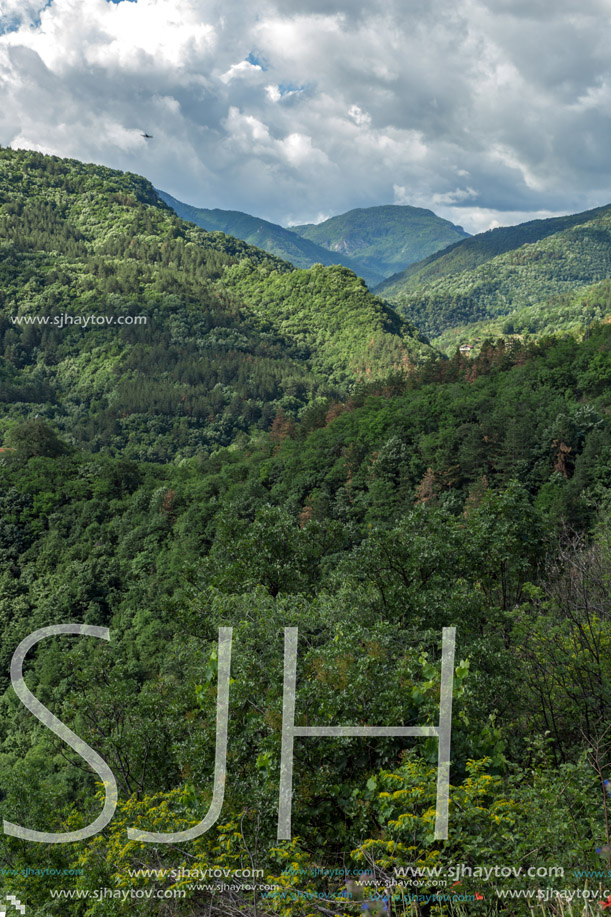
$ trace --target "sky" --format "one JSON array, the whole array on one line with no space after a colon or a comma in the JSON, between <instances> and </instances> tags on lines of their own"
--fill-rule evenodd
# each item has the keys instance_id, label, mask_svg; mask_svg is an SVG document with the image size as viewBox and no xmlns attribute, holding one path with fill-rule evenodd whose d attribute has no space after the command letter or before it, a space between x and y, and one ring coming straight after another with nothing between
<instances>
[{"instance_id":1,"label":"sky","mask_svg":"<svg viewBox=\"0 0 611 917\"><path fill-rule=\"evenodd\" d=\"M474 232L535 218L583 210L611 202L611 0L119 0L0 0L0 145L37 150L137 172L177 198L196 206L246 211L284 225L321 220L353 208L392 203L426 207Z\"/></svg>"}]
</instances>

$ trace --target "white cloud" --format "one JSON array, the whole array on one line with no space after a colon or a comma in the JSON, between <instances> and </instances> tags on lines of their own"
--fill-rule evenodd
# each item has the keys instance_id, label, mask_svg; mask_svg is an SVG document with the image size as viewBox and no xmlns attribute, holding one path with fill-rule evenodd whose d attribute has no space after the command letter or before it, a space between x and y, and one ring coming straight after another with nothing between
<instances>
[{"instance_id":1,"label":"white cloud","mask_svg":"<svg viewBox=\"0 0 611 917\"><path fill-rule=\"evenodd\" d=\"M352 104L348 110L348 114L354 121L358 125L371 126L371 117L368 113L363 111L358 105Z\"/></svg>"},{"instance_id":2,"label":"white cloud","mask_svg":"<svg viewBox=\"0 0 611 917\"><path fill-rule=\"evenodd\" d=\"M39 27L27 26L5 35L4 42L10 46L28 47L38 54L47 67L57 73L71 73L83 68L102 68L109 71L138 72L147 69L157 72L162 69L183 70L214 48L215 30L213 25L201 19L197 4L185 0L175 3L170 0L143 0L115 3L104 0L55 0L41 10Z\"/></svg>"},{"instance_id":3,"label":"white cloud","mask_svg":"<svg viewBox=\"0 0 611 917\"><path fill-rule=\"evenodd\" d=\"M433 206L447 204L454 204L461 203L466 200L477 198L479 195L477 191L470 187L465 188L456 188L455 190L442 193L434 193L432 196L432 202Z\"/></svg>"},{"instance_id":4,"label":"white cloud","mask_svg":"<svg viewBox=\"0 0 611 917\"><path fill-rule=\"evenodd\" d=\"M242 61L233 65L223 74L218 78L224 83L228 83L236 77L248 77L257 74L262 73L263 71L260 65L254 64L247 60Z\"/></svg>"},{"instance_id":5,"label":"white cloud","mask_svg":"<svg viewBox=\"0 0 611 917\"><path fill-rule=\"evenodd\" d=\"M13 29L24 23L31 23L39 14L42 9L46 6L46 2L41 2L41 0L0 0L0 25L5 29Z\"/></svg>"},{"instance_id":6,"label":"white cloud","mask_svg":"<svg viewBox=\"0 0 611 917\"><path fill-rule=\"evenodd\" d=\"M282 98L282 94L280 90L279 86L272 84L268 84L265 88L269 99L273 102L278 102Z\"/></svg>"},{"instance_id":7,"label":"white cloud","mask_svg":"<svg viewBox=\"0 0 611 917\"><path fill-rule=\"evenodd\" d=\"M564 215L571 211L552 211L548 210L534 211L500 211L491 209L472 207L450 208L443 206L435 207L435 211L440 216L462 225L464 229L473 234L482 232L502 226L508 226L532 220L545 219Z\"/></svg>"},{"instance_id":8,"label":"white cloud","mask_svg":"<svg viewBox=\"0 0 611 917\"><path fill-rule=\"evenodd\" d=\"M520 173L523 181L527 188L537 191L543 189L545 184L545 179L541 176L536 174L525 162L520 160L519 155L505 144L494 144L490 152L490 157L493 162L498 162L509 169L515 170Z\"/></svg>"},{"instance_id":9,"label":"white cloud","mask_svg":"<svg viewBox=\"0 0 611 917\"><path fill-rule=\"evenodd\" d=\"M204 206L247 210L281 222L303 222L354 207L394 201L429 207L472 230L530 215L585 209L611 200L608 152L611 142L610 0L582 0L578 10L571 0L410 0L258 0L254 6L239 0L51 0L0 0L0 143L33 148L139 172L181 199ZM145 129L155 137L148 143L140 136Z\"/></svg>"}]
</instances>

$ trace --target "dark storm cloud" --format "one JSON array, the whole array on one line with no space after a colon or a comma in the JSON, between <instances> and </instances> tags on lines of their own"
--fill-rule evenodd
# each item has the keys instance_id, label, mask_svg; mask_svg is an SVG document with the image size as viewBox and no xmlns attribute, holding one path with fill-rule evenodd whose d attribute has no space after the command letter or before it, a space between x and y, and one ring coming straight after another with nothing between
<instances>
[{"instance_id":1,"label":"dark storm cloud","mask_svg":"<svg viewBox=\"0 0 611 917\"><path fill-rule=\"evenodd\" d=\"M267 0L250 6L236 0L143 0L107 4L106 0L56 0L44 6L31 0L0 0L0 75L3 103L0 113L0 142L99 162L145 174L158 186L197 205L248 210L281 222L312 220L356 206L392 201L428 206L472 230L537 214L586 208L611 200L608 152L611 140L610 1L482 0ZM141 131L155 134L147 145Z\"/></svg>"}]
</instances>

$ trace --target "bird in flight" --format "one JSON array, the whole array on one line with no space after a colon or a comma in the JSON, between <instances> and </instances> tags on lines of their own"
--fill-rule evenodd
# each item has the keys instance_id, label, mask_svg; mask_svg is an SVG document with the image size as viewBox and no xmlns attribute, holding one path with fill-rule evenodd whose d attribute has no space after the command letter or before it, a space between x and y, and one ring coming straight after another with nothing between
<instances>
[{"instance_id":1,"label":"bird in flight","mask_svg":"<svg viewBox=\"0 0 611 917\"><path fill-rule=\"evenodd\" d=\"M153 139L153 135L147 134L149 133L144 132L143 134L142 132L142 137L148 140L149 139Z\"/></svg>"}]
</instances>

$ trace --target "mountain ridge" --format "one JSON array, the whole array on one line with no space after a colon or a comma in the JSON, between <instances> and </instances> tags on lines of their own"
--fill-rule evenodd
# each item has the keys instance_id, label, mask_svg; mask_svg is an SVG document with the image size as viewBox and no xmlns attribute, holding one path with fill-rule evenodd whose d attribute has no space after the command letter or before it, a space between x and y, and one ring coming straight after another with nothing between
<instances>
[{"instance_id":1,"label":"mountain ridge","mask_svg":"<svg viewBox=\"0 0 611 917\"><path fill-rule=\"evenodd\" d=\"M390 302L440 346L447 350L457 343L470 342L477 323L481 334L500 333L505 319L509 335L513 324L527 330L531 311L538 333L554 333L574 329L581 313L586 321L603 318L607 291L597 292L593 288L611 278L611 205L576 214L496 229L473 237L423 261L376 288L376 292ZM593 314L588 297L580 297L579 291L592 286L596 309ZM571 316L571 301L575 311Z\"/></svg>"},{"instance_id":2,"label":"mountain ridge","mask_svg":"<svg viewBox=\"0 0 611 917\"><path fill-rule=\"evenodd\" d=\"M327 265L340 264L352 270L374 288L395 270L436 251L450 242L469 237L463 229L439 217L430 210L403 205L383 205L367 208L358 208L336 216L321 223L284 227L240 211L199 208L180 201L164 191L158 190L159 197L180 216L207 230L218 230L236 237L289 261L296 267L307 268L316 263ZM339 227L346 237L334 242Z\"/></svg>"},{"instance_id":3,"label":"mountain ridge","mask_svg":"<svg viewBox=\"0 0 611 917\"><path fill-rule=\"evenodd\" d=\"M331 255L326 249L307 239L303 239L289 229L241 211L199 208L180 201L164 191L156 189L161 199L183 219L193 222L208 231L219 231L243 240L263 250L289 261L296 267L306 269L317 263L329 266L339 263L359 274L363 267L348 257ZM374 285L382 280L382 275L371 272L364 279Z\"/></svg>"},{"instance_id":4,"label":"mountain ridge","mask_svg":"<svg viewBox=\"0 0 611 917\"><path fill-rule=\"evenodd\" d=\"M376 292L384 293L397 288L401 280L401 290L417 289L429 280L474 268L496 256L515 249L522 245L539 241L562 230L584 222L583 217L593 218L611 208L611 204L583 212L557 217L527 221L523 223L505 227L497 227L456 242L410 265L404 270L389 277L376 287ZM467 262L461 263L461 256Z\"/></svg>"},{"instance_id":5,"label":"mountain ridge","mask_svg":"<svg viewBox=\"0 0 611 917\"><path fill-rule=\"evenodd\" d=\"M356 208L328 219L318 224L304 224L291 227L294 232L332 251L342 251L351 257L356 258L368 268L386 276L395 272L399 264L407 265L428 256L452 243L470 237L464 229L436 215L432 210L405 205L388 204L365 208Z\"/></svg>"},{"instance_id":6,"label":"mountain ridge","mask_svg":"<svg viewBox=\"0 0 611 917\"><path fill-rule=\"evenodd\" d=\"M45 416L75 443L96 452L103 448L122 451L136 460L159 461L230 445L236 438L270 430L277 416L296 419L313 400L345 394L362 378L383 376L394 368L413 364L435 353L410 324L376 296L347 268L318 267L312 275L240 240L181 220L158 196L150 183L140 176L32 152L0 149L0 399L5 406L0 433L16 419ZM91 316L110 318L108 326L75 324L75 319ZM280 276L291 275L290 290Z\"/></svg>"}]
</instances>

